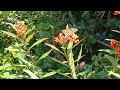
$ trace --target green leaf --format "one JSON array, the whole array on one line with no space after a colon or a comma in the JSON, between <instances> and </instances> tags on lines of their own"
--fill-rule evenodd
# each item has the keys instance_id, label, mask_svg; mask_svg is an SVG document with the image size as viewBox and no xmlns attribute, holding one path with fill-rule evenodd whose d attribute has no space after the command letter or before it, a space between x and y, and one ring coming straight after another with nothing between
<instances>
[{"instance_id":1,"label":"green leaf","mask_svg":"<svg viewBox=\"0 0 120 90\"><path fill-rule=\"evenodd\" d=\"M66 62L62 62L52 57L48 57L50 58L56 62L57 62L68 67L69 66L64 63L67 63L67 60Z\"/></svg>"},{"instance_id":2,"label":"green leaf","mask_svg":"<svg viewBox=\"0 0 120 90\"><path fill-rule=\"evenodd\" d=\"M53 75L57 73L53 71L53 72L46 73L46 74L41 77L44 78L45 78Z\"/></svg>"},{"instance_id":3,"label":"green leaf","mask_svg":"<svg viewBox=\"0 0 120 90\"><path fill-rule=\"evenodd\" d=\"M26 38L25 43L29 43L29 41L34 37L32 36L36 33L33 33L31 34Z\"/></svg>"},{"instance_id":4,"label":"green leaf","mask_svg":"<svg viewBox=\"0 0 120 90\"><path fill-rule=\"evenodd\" d=\"M27 73L27 74L31 76L31 79L39 79L34 73L29 70L24 69L23 71Z\"/></svg>"},{"instance_id":5,"label":"green leaf","mask_svg":"<svg viewBox=\"0 0 120 90\"><path fill-rule=\"evenodd\" d=\"M107 75L111 76L109 75L113 75L117 77L118 78L120 78L120 74L112 72L113 71L107 71L110 73Z\"/></svg>"},{"instance_id":6,"label":"green leaf","mask_svg":"<svg viewBox=\"0 0 120 90\"><path fill-rule=\"evenodd\" d=\"M64 73L61 73L60 70L55 71L57 70L51 70L49 71L53 71L59 74L69 78L72 79L69 75L68 77L68 74Z\"/></svg>"},{"instance_id":7,"label":"green leaf","mask_svg":"<svg viewBox=\"0 0 120 90\"><path fill-rule=\"evenodd\" d=\"M26 36L26 35L30 33L32 30L33 29L31 29L27 30L27 31L24 35L25 38Z\"/></svg>"},{"instance_id":8,"label":"green leaf","mask_svg":"<svg viewBox=\"0 0 120 90\"><path fill-rule=\"evenodd\" d=\"M81 45L81 47L77 60L74 61L77 62L84 56L86 55L83 55L82 57L82 49L83 45Z\"/></svg>"},{"instance_id":9,"label":"green leaf","mask_svg":"<svg viewBox=\"0 0 120 90\"><path fill-rule=\"evenodd\" d=\"M64 55L64 53L59 50L59 49L52 45L47 43L44 44L46 45L59 52Z\"/></svg>"},{"instance_id":10,"label":"green leaf","mask_svg":"<svg viewBox=\"0 0 120 90\"><path fill-rule=\"evenodd\" d=\"M46 57L51 53L52 49L51 50L45 53L41 56L36 64L38 64L40 60L44 59Z\"/></svg>"},{"instance_id":11,"label":"green leaf","mask_svg":"<svg viewBox=\"0 0 120 90\"><path fill-rule=\"evenodd\" d=\"M75 66L74 62L73 53L71 49L73 46L73 42L70 42L68 43L67 52L69 60L69 65L71 70L71 74L73 79L77 79L77 76L75 70Z\"/></svg>"},{"instance_id":12,"label":"green leaf","mask_svg":"<svg viewBox=\"0 0 120 90\"><path fill-rule=\"evenodd\" d=\"M30 48L30 49L39 44L49 38L42 38L44 39L40 39L33 44Z\"/></svg>"},{"instance_id":13,"label":"green leaf","mask_svg":"<svg viewBox=\"0 0 120 90\"><path fill-rule=\"evenodd\" d=\"M114 54L116 52L114 50L108 49L99 49L98 51L106 52L110 54Z\"/></svg>"},{"instance_id":14,"label":"green leaf","mask_svg":"<svg viewBox=\"0 0 120 90\"><path fill-rule=\"evenodd\" d=\"M116 30L111 30L114 32L120 33L120 31Z\"/></svg>"},{"instance_id":15,"label":"green leaf","mask_svg":"<svg viewBox=\"0 0 120 90\"><path fill-rule=\"evenodd\" d=\"M19 52L21 53L17 53L16 56L16 57L22 61L24 63L30 66L33 65L31 63L24 59L26 55L26 53Z\"/></svg>"},{"instance_id":16,"label":"green leaf","mask_svg":"<svg viewBox=\"0 0 120 90\"><path fill-rule=\"evenodd\" d=\"M6 31L2 31L0 30L2 32L8 35L9 36L14 37L12 38L16 38L20 40L21 40L18 36L12 33Z\"/></svg>"},{"instance_id":17,"label":"green leaf","mask_svg":"<svg viewBox=\"0 0 120 90\"><path fill-rule=\"evenodd\" d=\"M81 72L76 75L78 76L84 76L85 75L90 71L88 70Z\"/></svg>"},{"instance_id":18,"label":"green leaf","mask_svg":"<svg viewBox=\"0 0 120 90\"><path fill-rule=\"evenodd\" d=\"M5 48L6 50L11 51L21 51L19 49L9 48Z\"/></svg>"},{"instance_id":19,"label":"green leaf","mask_svg":"<svg viewBox=\"0 0 120 90\"><path fill-rule=\"evenodd\" d=\"M118 70L117 64L118 65L117 61L115 60L116 59L111 56L105 55L105 56L109 61L110 59L111 64L112 62L113 70L117 71L115 70Z\"/></svg>"}]
</instances>

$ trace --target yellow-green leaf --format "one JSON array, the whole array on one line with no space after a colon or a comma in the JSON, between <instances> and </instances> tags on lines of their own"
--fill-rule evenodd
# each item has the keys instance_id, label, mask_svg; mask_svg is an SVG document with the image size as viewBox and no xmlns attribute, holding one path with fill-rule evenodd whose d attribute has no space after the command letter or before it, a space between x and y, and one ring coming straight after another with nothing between
<instances>
[{"instance_id":1,"label":"yellow-green leaf","mask_svg":"<svg viewBox=\"0 0 120 90\"><path fill-rule=\"evenodd\" d=\"M41 77L44 78L45 78L53 75L57 73L53 71L53 72L46 73L46 74Z\"/></svg>"},{"instance_id":2,"label":"yellow-green leaf","mask_svg":"<svg viewBox=\"0 0 120 90\"><path fill-rule=\"evenodd\" d=\"M26 38L25 43L29 43L29 41L34 37L32 36L36 33L33 33L31 34Z\"/></svg>"},{"instance_id":3,"label":"yellow-green leaf","mask_svg":"<svg viewBox=\"0 0 120 90\"><path fill-rule=\"evenodd\" d=\"M27 73L27 74L31 76L31 79L39 79L34 73L29 70L24 69L23 71Z\"/></svg>"},{"instance_id":4,"label":"yellow-green leaf","mask_svg":"<svg viewBox=\"0 0 120 90\"><path fill-rule=\"evenodd\" d=\"M13 37L14 38L20 39L18 36L10 32L4 31L0 31L8 35L9 36Z\"/></svg>"}]
</instances>

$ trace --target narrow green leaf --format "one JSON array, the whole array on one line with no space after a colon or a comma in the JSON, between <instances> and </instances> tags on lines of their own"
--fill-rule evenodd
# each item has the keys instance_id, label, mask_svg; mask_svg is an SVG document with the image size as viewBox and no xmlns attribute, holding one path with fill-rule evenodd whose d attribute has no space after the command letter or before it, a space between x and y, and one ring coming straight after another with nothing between
<instances>
[{"instance_id":1,"label":"narrow green leaf","mask_svg":"<svg viewBox=\"0 0 120 90\"><path fill-rule=\"evenodd\" d=\"M119 43L120 43L120 41L118 41L114 39L106 39L104 40L111 41L111 40Z\"/></svg>"},{"instance_id":2,"label":"narrow green leaf","mask_svg":"<svg viewBox=\"0 0 120 90\"><path fill-rule=\"evenodd\" d=\"M27 74L31 76L31 79L39 79L34 73L29 70L24 69L23 71L27 73Z\"/></svg>"},{"instance_id":3,"label":"narrow green leaf","mask_svg":"<svg viewBox=\"0 0 120 90\"><path fill-rule=\"evenodd\" d=\"M29 43L29 42L33 37L35 33L30 34L27 38L26 37L25 43Z\"/></svg>"},{"instance_id":4,"label":"narrow green leaf","mask_svg":"<svg viewBox=\"0 0 120 90\"><path fill-rule=\"evenodd\" d=\"M82 49L83 45L81 44L80 52L79 52L77 60L74 61L77 62L85 55L82 56Z\"/></svg>"},{"instance_id":5,"label":"narrow green leaf","mask_svg":"<svg viewBox=\"0 0 120 90\"><path fill-rule=\"evenodd\" d=\"M59 52L64 55L64 53L59 50L59 49L52 45L47 43L44 44L46 45Z\"/></svg>"},{"instance_id":6,"label":"narrow green leaf","mask_svg":"<svg viewBox=\"0 0 120 90\"><path fill-rule=\"evenodd\" d=\"M44 78L45 78L53 75L57 73L53 71L53 72L46 73L46 74L41 77Z\"/></svg>"},{"instance_id":7,"label":"narrow green leaf","mask_svg":"<svg viewBox=\"0 0 120 90\"><path fill-rule=\"evenodd\" d=\"M120 74L112 72L113 71L107 71L110 73L107 75L111 76L109 75L113 75L117 77L118 78L120 78Z\"/></svg>"},{"instance_id":8,"label":"narrow green leaf","mask_svg":"<svg viewBox=\"0 0 120 90\"><path fill-rule=\"evenodd\" d=\"M40 39L33 44L30 48L30 49L39 44L49 38L42 38L44 39Z\"/></svg>"},{"instance_id":9,"label":"narrow green leaf","mask_svg":"<svg viewBox=\"0 0 120 90\"><path fill-rule=\"evenodd\" d=\"M24 35L25 38L26 36L26 35L30 33L32 30L33 29L31 29L27 30L27 31Z\"/></svg>"},{"instance_id":10,"label":"narrow green leaf","mask_svg":"<svg viewBox=\"0 0 120 90\"><path fill-rule=\"evenodd\" d=\"M111 30L114 32L120 33L120 31L116 30Z\"/></svg>"},{"instance_id":11,"label":"narrow green leaf","mask_svg":"<svg viewBox=\"0 0 120 90\"><path fill-rule=\"evenodd\" d=\"M11 51L21 51L19 49L9 48L5 48L6 50Z\"/></svg>"},{"instance_id":12,"label":"narrow green leaf","mask_svg":"<svg viewBox=\"0 0 120 90\"><path fill-rule=\"evenodd\" d=\"M58 60L52 57L48 57L50 58L56 62L57 62L68 67L69 66L65 64L67 61L65 63Z\"/></svg>"},{"instance_id":13,"label":"narrow green leaf","mask_svg":"<svg viewBox=\"0 0 120 90\"><path fill-rule=\"evenodd\" d=\"M0 29L0 31L8 35L9 36L10 36L17 39L21 40L18 36L10 32L5 31L1 31Z\"/></svg>"},{"instance_id":14,"label":"narrow green leaf","mask_svg":"<svg viewBox=\"0 0 120 90\"><path fill-rule=\"evenodd\" d=\"M110 54L114 54L116 52L114 50L110 49L99 49L98 51L106 52Z\"/></svg>"},{"instance_id":15,"label":"narrow green leaf","mask_svg":"<svg viewBox=\"0 0 120 90\"><path fill-rule=\"evenodd\" d=\"M79 41L80 42L76 44L68 51L70 51L78 45L83 39Z\"/></svg>"},{"instance_id":16,"label":"narrow green leaf","mask_svg":"<svg viewBox=\"0 0 120 90\"><path fill-rule=\"evenodd\" d=\"M77 76L84 76L85 75L90 71L86 70L88 71L84 71L77 74Z\"/></svg>"},{"instance_id":17,"label":"narrow green leaf","mask_svg":"<svg viewBox=\"0 0 120 90\"><path fill-rule=\"evenodd\" d=\"M118 65L117 61L111 56L106 55L105 57L109 60L110 60L111 64L112 62L113 70L117 71L115 70L118 70L117 64Z\"/></svg>"},{"instance_id":18,"label":"narrow green leaf","mask_svg":"<svg viewBox=\"0 0 120 90\"><path fill-rule=\"evenodd\" d=\"M49 71L53 71L59 74L69 78L71 79L73 78L69 76L64 73L61 73L60 70L56 71L57 70L51 70Z\"/></svg>"},{"instance_id":19,"label":"narrow green leaf","mask_svg":"<svg viewBox=\"0 0 120 90\"><path fill-rule=\"evenodd\" d=\"M40 60L44 59L46 57L51 53L52 49L51 50L45 53L41 56L36 64L37 65L38 64Z\"/></svg>"},{"instance_id":20,"label":"narrow green leaf","mask_svg":"<svg viewBox=\"0 0 120 90\"><path fill-rule=\"evenodd\" d=\"M73 42L70 42L68 43L67 52L69 60L69 65L71 70L71 74L73 78L73 79L77 79L76 71L75 70L75 66L74 62L73 53L71 49L73 46Z\"/></svg>"}]
</instances>

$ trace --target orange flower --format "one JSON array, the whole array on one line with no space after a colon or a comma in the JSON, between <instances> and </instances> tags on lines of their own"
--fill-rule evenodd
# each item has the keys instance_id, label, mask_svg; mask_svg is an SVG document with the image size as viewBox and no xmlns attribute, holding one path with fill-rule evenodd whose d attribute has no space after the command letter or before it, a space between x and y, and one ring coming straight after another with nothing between
<instances>
[{"instance_id":1,"label":"orange flower","mask_svg":"<svg viewBox=\"0 0 120 90\"><path fill-rule=\"evenodd\" d=\"M114 41L111 40L110 43L110 47L112 48L116 48L118 45L118 43Z\"/></svg>"},{"instance_id":2,"label":"orange flower","mask_svg":"<svg viewBox=\"0 0 120 90\"><path fill-rule=\"evenodd\" d=\"M114 15L119 15L120 13L120 11L116 11L115 10Z\"/></svg>"},{"instance_id":3,"label":"orange flower","mask_svg":"<svg viewBox=\"0 0 120 90\"><path fill-rule=\"evenodd\" d=\"M120 47L118 47L117 49L116 47L115 55L119 57L120 57Z\"/></svg>"},{"instance_id":4,"label":"orange flower","mask_svg":"<svg viewBox=\"0 0 120 90\"><path fill-rule=\"evenodd\" d=\"M25 22L23 21L18 22L18 25L15 26L15 30L16 30L18 35L23 36L25 33L26 32L25 27Z\"/></svg>"},{"instance_id":5,"label":"orange flower","mask_svg":"<svg viewBox=\"0 0 120 90\"><path fill-rule=\"evenodd\" d=\"M78 43L79 41L78 36L75 34L72 35L68 37L65 37L65 35L61 33L59 33L58 37L55 38L55 42L58 44L63 43L67 43L65 42L70 41L74 43Z\"/></svg>"},{"instance_id":6,"label":"orange flower","mask_svg":"<svg viewBox=\"0 0 120 90\"><path fill-rule=\"evenodd\" d=\"M58 37L55 38L55 41L57 44L64 43L68 40L67 39L62 33L59 33Z\"/></svg>"},{"instance_id":7,"label":"orange flower","mask_svg":"<svg viewBox=\"0 0 120 90\"><path fill-rule=\"evenodd\" d=\"M79 41L79 39L77 35L75 34L74 34L70 36L69 35L68 40L70 40L71 42L78 43Z\"/></svg>"}]
</instances>

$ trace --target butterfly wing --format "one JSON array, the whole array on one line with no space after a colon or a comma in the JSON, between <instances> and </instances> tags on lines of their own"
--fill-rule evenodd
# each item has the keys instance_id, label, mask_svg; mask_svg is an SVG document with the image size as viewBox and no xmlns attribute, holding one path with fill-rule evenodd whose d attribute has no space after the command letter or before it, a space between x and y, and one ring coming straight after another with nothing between
<instances>
[{"instance_id":1,"label":"butterfly wing","mask_svg":"<svg viewBox=\"0 0 120 90\"><path fill-rule=\"evenodd\" d=\"M67 29L62 30L62 32L65 36L66 37L67 37L73 34L79 30L75 28L69 28Z\"/></svg>"}]
</instances>

